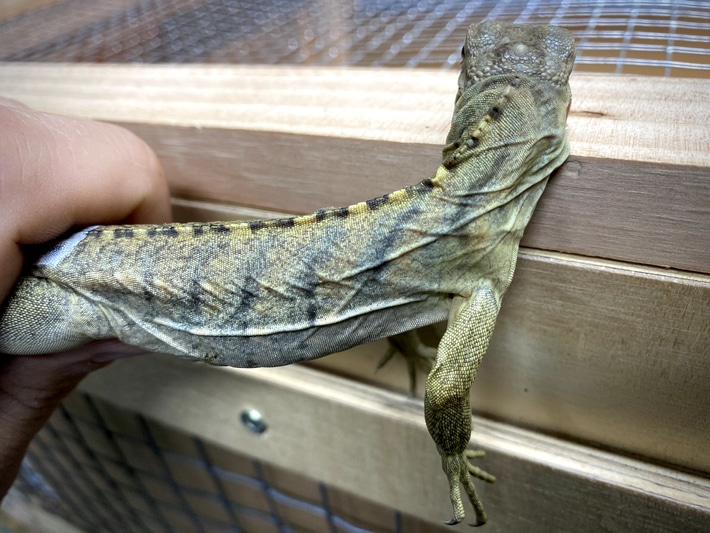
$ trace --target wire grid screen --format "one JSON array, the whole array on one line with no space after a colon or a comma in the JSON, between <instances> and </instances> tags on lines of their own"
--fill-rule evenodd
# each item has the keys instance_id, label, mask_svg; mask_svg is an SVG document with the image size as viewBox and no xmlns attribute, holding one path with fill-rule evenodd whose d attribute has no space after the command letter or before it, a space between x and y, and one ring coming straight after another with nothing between
<instances>
[{"instance_id":1,"label":"wire grid screen","mask_svg":"<svg viewBox=\"0 0 710 533\"><path fill-rule=\"evenodd\" d=\"M82 393L73 393L32 443L13 489L34 499L46 510L65 519L83 531L118 532L194 531L199 532L330 532L351 533L373 531L391 532L444 531L443 526L428 524L291 472L269 466L253 459L215 446L197 437L180 432Z\"/></svg>"},{"instance_id":2,"label":"wire grid screen","mask_svg":"<svg viewBox=\"0 0 710 533\"><path fill-rule=\"evenodd\" d=\"M349 2L293 0L101 0L65 0L0 22L0 61L126 62L159 63L170 62L346 65L359 66L457 68L466 29L471 22L485 19L521 23L548 23L569 28L578 38L577 72L670 76L710 77L710 2L699 0L649 2L565 0L559 2L502 0L358 0Z\"/></svg>"},{"instance_id":3,"label":"wire grid screen","mask_svg":"<svg viewBox=\"0 0 710 533\"><path fill-rule=\"evenodd\" d=\"M0 22L0 61L289 64L374 66L398 68L457 68L466 28L471 22L487 19L521 23L550 23L571 29L577 37L577 72L671 76L710 77L710 3L701 1L652 2L578 1L456 1L361 0L352 2L197 0L64 0ZM32 444L15 488L86 531L279 531L435 531L435 527L313 481L227 451L82 394L74 393Z\"/></svg>"}]
</instances>

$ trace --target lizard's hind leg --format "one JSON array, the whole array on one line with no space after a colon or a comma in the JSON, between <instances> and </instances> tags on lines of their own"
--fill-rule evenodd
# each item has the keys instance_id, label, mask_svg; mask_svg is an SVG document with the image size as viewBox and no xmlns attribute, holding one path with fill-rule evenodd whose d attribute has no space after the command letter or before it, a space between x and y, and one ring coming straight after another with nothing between
<instances>
[{"instance_id":1,"label":"lizard's hind leg","mask_svg":"<svg viewBox=\"0 0 710 533\"><path fill-rule=\"evenodd\" d=\"M0 310L0 322L11 324L11 328L0 329L0 353L19 355L32 355L57 352L80 346L94 339L103 337L89 337L84 333L92 328L99 332L105 320L93 303L73 291L68 290L51 280L28 275L15 289L14 297L9 299L5 308Z\"/></svg>"}]
</instances>

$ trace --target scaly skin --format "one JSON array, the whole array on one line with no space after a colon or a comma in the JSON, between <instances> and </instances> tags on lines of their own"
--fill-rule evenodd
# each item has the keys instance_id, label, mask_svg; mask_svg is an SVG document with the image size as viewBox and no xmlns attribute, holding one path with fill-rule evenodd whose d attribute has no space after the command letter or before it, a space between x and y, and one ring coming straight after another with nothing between
<instances>
[{"instance_id":1,"label":"scaly skin","mask_svg":"<svg viewBox=\"0 0 710 533\"><path fill-rule=\"evenodd\" d=\"M465 517L458 483L462 483L481 523L487 519L470 476L490 481L494 478L471 465L468 459L481 453L466 450L471 432L469 390L488 345L502 298L513 276L519 240L552 171L566 159L569 149L564 125L571 96L567 82L574 57L573 39L562 29L538 26L518 27L485 22L468 30L455 109L441 167L434 177L388 195L345 208L320 210L311 215L273 221L147 226L102 226L79 232L45 255L20 282L0 313L0 353L31 354L58 352L93 340L115 337L143 348L236 367L278 366L311 359L448 318L450 320L425 387L425 418L449 481L455 524Z\"/></svg>"}]
</instances>

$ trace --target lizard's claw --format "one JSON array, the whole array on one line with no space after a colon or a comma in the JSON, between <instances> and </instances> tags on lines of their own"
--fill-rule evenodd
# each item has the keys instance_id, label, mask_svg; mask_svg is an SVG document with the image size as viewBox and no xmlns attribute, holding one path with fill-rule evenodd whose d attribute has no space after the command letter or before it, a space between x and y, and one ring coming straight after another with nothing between
<instances>
[{"instance_id":1,"label":"lizard's claw","mask_svg":"<svg viewBox=\"0 0 710 533\"><path fill-rule=\"evenodd\" d=\"M482 503L477 494L472 477L488 482L495 482L495 477L469 462L471 458L484 456L485 452L478 450L466 450L462 453L448 456L442 456L442 467L447 476L449 483L450 498L455 516L444 524L455 525L464 520L465 513L461 496L459 482L463 485L476 514L477 523L472 525L479 526L485 524L487 520L486 513Z\"/></svg>"},{"instance_id":2,"label":"lizard's claw","mask_svg":"<svg viewBox=\"0 0 710 533\"><path fill-rule=\"evenodd\" d=\"M408 372L409 380L409 395L414 397L416 390L416 375L418 370L428 374L431 369L436 356L436 348L428 346L421 341L416 330L411 330L388 338L389 345L387 351L378 364L376 370L383 368L398 351L404 357Z\"/></svg>"}]
</instances>

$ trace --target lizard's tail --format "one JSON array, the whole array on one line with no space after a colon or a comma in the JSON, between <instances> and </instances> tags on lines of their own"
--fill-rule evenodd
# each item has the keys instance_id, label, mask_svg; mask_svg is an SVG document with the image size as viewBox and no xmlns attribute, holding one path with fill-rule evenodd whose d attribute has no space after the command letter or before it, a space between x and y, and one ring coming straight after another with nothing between
<instances>
[{"instance_id":1,"label":"lizard's tail","mask_svg":"<svg viewBox=\"0 0 710 533\"><path fill-rule=\"evenodd\" d=\"M29 276L21 281L0 312L0 353L19 355L32 355L57 352L82 345L94 340L84 332L97 330L98 323L104 319L95 306L83 297L62 287L49 279Z\"/></svg>"}]
</instances>

